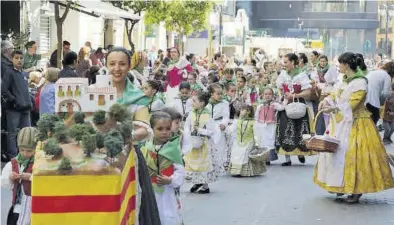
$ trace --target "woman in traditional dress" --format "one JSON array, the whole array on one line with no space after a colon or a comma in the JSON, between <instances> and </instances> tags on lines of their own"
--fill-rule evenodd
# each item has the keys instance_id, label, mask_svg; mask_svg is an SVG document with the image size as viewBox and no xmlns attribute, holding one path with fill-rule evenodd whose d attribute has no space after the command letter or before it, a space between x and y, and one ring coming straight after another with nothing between
<instances>
[{"instance_id":1,"label":"woman in traditional dress","mask_svg":"<svg viewBox=\"0 0 394 225\"><path fill-rule=\"evenodd\" d=\"M117 95L118 103L128 106L129 109L133 116L134 131L133 132L133 141L136 143L148 139L152 131L149 124L149 115L147 106L149 102L149 100L140 89L136 88L127 77L129 71L131 67L131 57L126 49L117 47L108 52L106 59L106 67L112 77L113 85L117 91ZM150 179L145 161L141 152L137 147L135 150L130 152L135 154L136 164L136 172L138 179L136 205L136 212L140 212L136 216L136 220L141 224L149 224L160 225L160 220L156 202Z\"/></svg>"},{"instance_id":2,"label":"woman in traditional dress","mask_svg":"<svg viewBox=\"0 0 394 225\"><path fill-rule=\"evenodd\" d=\"M328 59L326 55L321 55L320 57L320 61L316 69L316 82L315 89L316 87L318 94L319 92L319 103L332 92L338 78L338 74L337 69L335 66L331 67L328 63ZM327 114L321 114L317 119L316 129L316 133L320 135L324 135L329 119L329 115Z\"/></svg>"},{"instance_id":3,"label":"woman in traditional dress","mask_svg":"<svg viewBox=\"0 0 394 225\"><path fill-rule=\"evenodd\" d=\"M148 79L147 74L144 74L144 70L148 63L147 62L147 58L142 51L137 51L133 54L131 62L131 68L130 72L135 79L134 82L138 82L140 86L142 83Z\"/></svg>"},{"instance_id":4,"label":"woman in traditional dress","mask_svg":"<svg viewBox=\"0 0 394 225\"><path fill-rule=\"evenodd\" d=\"M187 73L194 71L191 65L186 59L182 58L180 58L180 54L178 49L176 48L171 48L170 50L171 60L168 64L167 68L166 85L166 95L167 103L171 103L171 101L177 97L179 92L179 86L182 81L182 80L187 78Z\"/></svg>"},{"instance_id":5,"label":"woman in traditional dress","mask_svg":"<svg viewBox=\"0 0 394 225\"><path fill-rule=\"evenodd\" d=\"M305 163L305 156L311 155L313 153L307 149L303 141L302 134L310 134L310 121L313 117L313 107L312 102L306 100L310 95L312 86L308 75L297 67L298 63L298 56L292 53L288 53L284 58L284 63L286 70L283 70L276 81L276 85L284 95L284 99L282 99L285 104L294 100L307 104L308 109L304 116L298 119L291 119L287 116L286 111L280 111L277 116L278 124L276 134L276 146L279 150L279 154L286 156L286 160L281 166L291 166L291 162L290 155L297 155L301 163Z\"/></svg>"},{"instance_id":6,"label":"woman in traditional dress","mask_svg":"<svg viewBox=\"0 0 394 225\"><path fill-rule=\"evenodd\" d=\"M255 134L258 130L256 130L254 116L253 107L249 105L244 105L241 109L239 119L236 119L228 130L228 131L234 139L231 149L231 156L229 168L229 174L236 176L254 176L262 174L266 171L265 158L263 155L257 156L256 161L249 159L249 155L256 145Z\"/></svg>"},{"instance_id":7,"label":"woman in traditional dress","mask_svg":"<svg viewBox=\"0 0 394 225\"><path fill-rule=\"evenodd\" d=\"M216 148L218 141L217 135L218 131L214 122L211 117L211 113L206 108L210 97L208 93L202 92L193 97L193 110L189 115L185 123L185 131L190 132L192 137L193 150L184 156L185 166L187 173L186 181L194 184L190 190L192 193L195 192L202 194L211 193L208 184L218 180L223 173L223 167L220 154Z\"/></svg>"},{"instance_id":8,"label":"woman in traditional dress","mask_svg":"<svg viewBox=\"0 0 394 225\"><path fill-rule=\"evenodd\" d=\"M347 77L344 83L340 86L330 96L326 97L319 107L328 113L334 113L336 121L330 120L330 123L334 123L335 130L328 130L335 138L341 140L336 153L320 153L318 163L315 170L314 181L319 186L332 193L336 193L340 196L347 194L346 202L351 203L357 203L362 194L367 193L373 193L389 189L394 187L394 182L388 160L387 154L383 145L379 134L371 118L371 114L364 105L367 92L367 81L364 76L364 74L359 68L363 60L350 52L341 55L338 60L340 72L344 73Z\"/></svg>"}]
</instances>

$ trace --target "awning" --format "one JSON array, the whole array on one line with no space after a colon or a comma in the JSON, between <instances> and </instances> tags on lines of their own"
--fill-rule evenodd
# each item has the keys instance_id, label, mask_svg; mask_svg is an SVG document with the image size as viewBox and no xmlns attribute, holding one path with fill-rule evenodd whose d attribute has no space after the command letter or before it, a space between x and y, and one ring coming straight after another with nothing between
<instances>
[{"instance_id":1,"label":"awning","mask_svg":"<svg viewBox=\"0 0 394 225\"><path fill-rule=\"evenodd\" d=\"M74 4L71 4L70 10L71 9L92 16L96 17L100 17L101 16L108 19L122 19L120 18L136 20L141 19L141 17L133 13L116 7L109 3L103 2L100 0L85 0L83 1L78 1ZM66 6L66 5L63 1L58 3L64 7ZM53 3L53 0L49 2Z\"/></svg>"},{"instance_id":2,"label":"awning","mask_svg":"<svg viewBox=\"0 0 394 225\"><path fill-rule=\"evenodd\" d=\"M99 0L92 0L88 1L84 0L86 1L79 1L76 3L85 9L83 10L90 11L95 14L98 14L108 19L117 19L121 18L137 20L142 18L140 16L136 15L132 12L126 11L118 8L109 3L103 2Z\"/></svg>"}]
</instances>

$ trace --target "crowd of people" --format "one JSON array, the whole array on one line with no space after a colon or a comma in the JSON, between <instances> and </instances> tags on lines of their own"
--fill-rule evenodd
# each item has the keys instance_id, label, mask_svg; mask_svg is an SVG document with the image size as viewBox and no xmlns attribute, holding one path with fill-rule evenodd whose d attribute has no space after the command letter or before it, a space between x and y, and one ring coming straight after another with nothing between
<instances>
[{"instance_id":1,"label":"crowd of people","mask_svg":"<svg viewBox=\"0 0 394 225\"><path fill-rule=\"evenodd\" d=\"M347 52L332 60L314 50L310 55L303 53L290 53L275 59L256 62L256 58L247 58L242 64L218 52L212 59L188 54L184 58L175 46L152 56L143 51L130 52L122 48L110 46L106 49L92 50L89 42L77 53L70 51L70 42L63 42L63 70L56 69L56 51L52 54L49 68L37 72L36 63L42 57L36 53L36 43L29 42L26 46L26 53L14 49L10 42L3 41L1 46L2 56L2 120L6 115L7 151L3 153L9 158L16 158L20 164L25 157L32 156L22 151L23 141L17 134L19 129L34 126L42 114L55 114L55 80L64 77L86 77L94 87L98 73L112 75L113 85L117 89L119 103L128 105L139 125L133 133L134 140L140 143L135 147L144 157L151 179L161 224L182 224L181 206L179 189L185 182L193 184L189 192L201 194L210 194L210 183L217 181L225 174L236 176L256 176L266 172L271 163L279 160L279 155L283 156L281 165L287 167L292 166L291 156L296 156L303 165L309 156L319 154L313 180L316 184L339 197L346 196L345 202L357 204L362 194L378 192L394 187L394 182L389 163L390 157L386 152L384 144L392 144L391 136L394 132L394 86L391 81L394 76L394 62L375 62L373 68L368 68L362 54ZM328 135L340 141L336 153L317 153L306 146L304 136L315 132L319 135ZM17 177L3 173L3 179L13 181L17 179L30 180L30 176ZM382 119L385 132L382 141L376 125ZM302 103L305 110L292 109L293 103ZM152 138L146 139L150 131ZM262 148L265 154L260 154Z\"/></svg>"}]
</instances>

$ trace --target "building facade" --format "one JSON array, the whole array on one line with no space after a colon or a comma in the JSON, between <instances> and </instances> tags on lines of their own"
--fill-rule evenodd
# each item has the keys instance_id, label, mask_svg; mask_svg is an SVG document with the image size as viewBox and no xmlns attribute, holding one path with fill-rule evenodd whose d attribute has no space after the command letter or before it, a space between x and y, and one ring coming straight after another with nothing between
<instances>
[{"instance_id":1,"label":"building facade","mask_svg":"<svg viewBox=\"0 0 394 225\"><path fill-rule=\"evenodd\" d=\"M244 8L248 14L250 21L250 30L263 30L269 35L275 37L293 37L309 39L321 39L324 44L324 53L333 57L346 51L352 51L367 54L375 53L376 49L376 30L379 26L378 15L378 3L375 1L357 0L333 1L313 0L315 1L263 1L237 2L239 8Z\"/></svg>"}]
</instances>

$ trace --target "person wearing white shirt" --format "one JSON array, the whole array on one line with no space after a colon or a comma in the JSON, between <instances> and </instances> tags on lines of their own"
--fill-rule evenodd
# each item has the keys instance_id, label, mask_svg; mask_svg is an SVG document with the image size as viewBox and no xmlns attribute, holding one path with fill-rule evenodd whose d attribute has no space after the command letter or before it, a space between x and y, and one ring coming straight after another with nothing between
<instances>
[{"instance_id":1,"label":"person wearing white shirt","mask_svg":"<svg viewBox=\"0 0 394 225\"><path fill-rule=\"evenodd\" d=\"M390 62L385 64L382 68L374 71L369 72L366 76L368 80L368 90L367 95L366 106L372 114L372 119L376 125L380 117L380 110L382 103L386 98L389 94L391 90L391 79L394 75L394 62Z\"/></svg>"}]
</instances>

